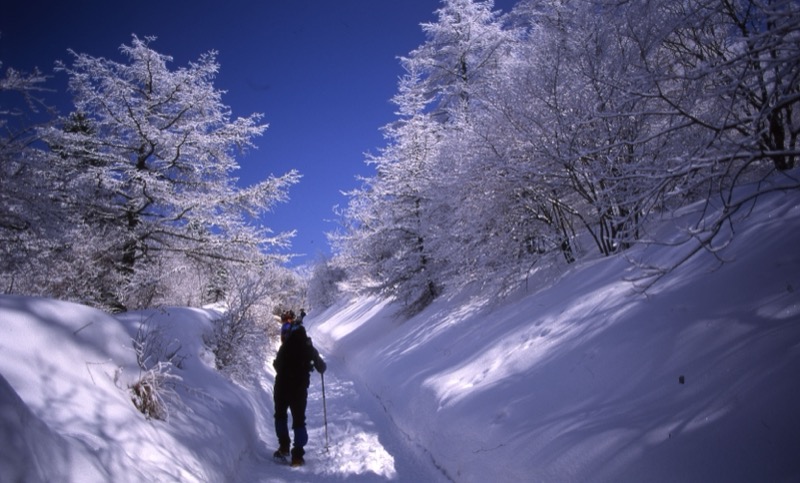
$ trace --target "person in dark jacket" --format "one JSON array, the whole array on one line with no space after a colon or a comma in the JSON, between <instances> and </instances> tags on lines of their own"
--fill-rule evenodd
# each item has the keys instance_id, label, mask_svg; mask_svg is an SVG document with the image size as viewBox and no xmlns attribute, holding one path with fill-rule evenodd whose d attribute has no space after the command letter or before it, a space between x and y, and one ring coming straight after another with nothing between
<instances>
[{"instance_id":1,"label":"person in dark jacket","mask_svg":"<svg viewBox=\"0 0 800 483\"><path fill-rule=\"evenodd\" d=\"M304 447L308 440L305 419L310 373L315 369L322 375L326 369L326 364L314 347L301 322L293 324L281 346L273 363L276 373L274 387L275 427L279 448L275 453L275 457L284 458L289 457L291 441L288 428L288 411L291 411L294 436L294 446L291 450L291 465L298 466L304 464Z\"/></svg>"}]
</instances>

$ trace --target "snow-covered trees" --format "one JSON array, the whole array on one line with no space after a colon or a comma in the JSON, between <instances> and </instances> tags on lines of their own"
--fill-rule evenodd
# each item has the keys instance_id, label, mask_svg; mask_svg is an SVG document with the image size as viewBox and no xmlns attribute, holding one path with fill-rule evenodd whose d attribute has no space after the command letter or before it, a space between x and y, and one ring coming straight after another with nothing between
<instances>
[{"instance_id":1,"label":"snow-covered trees","mask_svg":"<svg viewBox=\"0 0 800 483\"><path fill-rule=\"evenodd\" d=\"M41 197L16 211L29 216L42 206L58 214L56 224L43 220L32 221L18 230L56 226L54 232L43 238L52 245L30 262L38 267L14 267L14 273L28 272L29 285L52 294L121 309L155 303L174 296L175 270L210 277L197 288L207 284L214 273L237 266L261 268L266 271L284 258L270 253L272 247L286 245L291 234L272 235L260 222L260 216L287 198L287 189L300 179L295 171L241 189L232 174L238 167L235 155L253 146L253 139L266 131L260 113L235 119L213 83L219 68L214 51L183 67L170 68L171 58L152 49L153 39L133 36L131 44L120 47L125 63L74 52L72 65L58 64L57 71L67 74L75 108L69 115L38 130L39 144L27 146L21 155L26 159L3 164L15 176L18 190Z\"/></svg>"},{"instance_id":2,"label":"snow-covered trees","mask_svg":"<svg viewBox=\"0 0 800 483\"><path fill-rule=\"evenodd\" d=\"M219 66L212 51L184 68L168 69L170 58L150 48L151 39L142 40L134 36L131 45L124 45L121 50L129 62L122 63L75 53L73 65L60 67L68 76L75 107L71 122L61 128L50 127L43 136L52 149L55 164L68 176L69 184L60 203L72 206L85 215L86 230L103 232L107 241L104 251L111 270L125 285L150 286L161 271L160 259L176 256L186 259L229 260L245 263L260 263L264 247L285 242L283 237L271 237L246 221L267 211L275 202L286 198L286 188L299 178L294 172L240 190L230 174L238 167L234 157L235 150L251 147L253 137L261 135L267 126L258 123L260 115L231 119L230 110L221 102L221 93L212 83Z\"/></svg>"},{"instance_id":3,"label":"snow-covered trees","mask_svg":"<svg viewBox=\"0 0 800 483\"><path fill-rule=\"evenodd\" d=\"M470 156L463 147L466 140L474 136L473 126L497 80L498 71L514 33L502 29L490 2L474 2L467 0L445 1L437 12L440 21L422 25L429 40L401 61L406 72L394 101L398 108L398 121L383 128L388 145L367 161L375 166L376 177L365 180L363 188L355 191L346 215L351 229L333 238L340 255L339 260L360 287L395 295L404 301L412 311L425 306L440 293L444 285L443 277L463 256L471 257L475 252L459 250L460 244L471 243L487 231L475 230L456 216L470 216L471 201L484 189L479 183L485 181L480 170L487 164L475 163L474 157L484 156L484 151ZM461 270L456 273L467 275L475 271Z\"/></svg>"},{"instance_id":4,"label":"snow-covered trees","mask_svg":"<svg viewBox=\"0 0 800 483\"><path fill-rule=\"evenodd\" d=\"M337 285L344 280L346 275L343 269L333 266L329 258L318 259L315 264L308 280L308 300L309 308L316 310L323 310L331 306L338 301L343 290Z\"/></svg>"},{"instance_id":5,"label":"snow-covered trees","mask_svg":"<svg viewBox=\"0 0 800 483\"><path fill-rule=\"evenodd\" d=\"M665 3L661 7L673 27L667 32L654 59L647 59L647 72L652 74L656 95L672 113L712 134L715 149L708 152L711 160L728 163L746 159L771 162L775 170L786 171L796 166L798 133L800 122L796 108L800 82L797 66L800 61L800 5L790 0L729 0L721 1L695 0L675 4Z\"/></svg>"},{"instance_id":6,"label":"snow-covered trees","mask_svg":"<svg viewBox=\"0 0 800 483\"><path fill-rule=\"evenodd\" d=\"M523 0L505 17L493 11L493 1L443 0L436 23L422 25L428 40L401 62L409 74L401 80L396 98L399 120L385 128L388 145L368 160L377 170L354 194L345 214L344 231L334 236L336 259L359 288L380 289L412 304L425 304L421 289L427 282L437 288L510 276L512 285L520 273L550 253L569 263L593 246L604 256L623 250L645 238L650 218L699 200L718 199L724 207L720 218L712 220L699 213L697 228L691 234L702 248L710 248L721 227L744 201L733 196L733 188L779 171L786 174L776 183L761 185L763 189L798 189L792 170L797 163L800 128L800 7L792 0L660 0L645 2L615 2L603 0Z\"/></svg>"},{"instance_id":7,"label":"snow-covered trees","mask_svg":"<svg viewBox=\"0 0 800 483\"><path fill-rule=\"evenodd\" d=\"M37 140L36 130L40 123L48 121L41 117L49 110L38 97L44 93L47 78L41 72L24 73L8 66L0 79L0 286L4 292L11 292L26 285L29 275L28 263L32 260L36 261L40 255L58 245L53 239L59 231L58 227L61 217L49 201L48 188L51 175L46 156L36 148Z\"/></svg>"}]
</instances>

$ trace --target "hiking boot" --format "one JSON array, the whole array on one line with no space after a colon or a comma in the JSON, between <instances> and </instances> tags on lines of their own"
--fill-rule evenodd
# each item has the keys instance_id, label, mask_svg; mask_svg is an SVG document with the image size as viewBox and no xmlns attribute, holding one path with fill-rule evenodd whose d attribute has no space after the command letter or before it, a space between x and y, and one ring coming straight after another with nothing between
<instances>
[{"instance_id":1,"label":"hiking boot","mask_svg":"<svg viewBox=\"0 0 800 483\"><path fill-rule=\"evenodd\" d=\"M305 462L303 456L298 455L294 455L292 456L291 465L292 467L296 467L303 466Z\"/></svg>"},{"instance_id":2,"label":"hiking boot","mask_svg":"<svg viewBox=\"0 0 800 483\"><path fill-rule=\"evenodd\" d=\"M288 445L284 446L282 444L277 451L272 455L276 458L279 458L284 459L288 458L290 454L290 450Z\"/></svg>"}]
</instances>

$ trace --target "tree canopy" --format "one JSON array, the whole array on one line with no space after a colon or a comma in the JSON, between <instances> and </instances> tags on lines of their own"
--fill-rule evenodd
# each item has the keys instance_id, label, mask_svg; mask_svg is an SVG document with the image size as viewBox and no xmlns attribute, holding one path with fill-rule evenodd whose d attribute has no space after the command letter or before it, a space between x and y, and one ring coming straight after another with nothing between
<instances>
[{"instance_id":1,"label":"tree canopy","mask_svg":"<svg viewBox=\"0 0 800 483\"><path fill-rule=\"evenodd\" d=\"M335 248L334 264L345 270L357 289L394 296L419 310L445 287L498 280L497 289L514 286L536 263L568 263L593 253L605 256L622 252L636 243L658 242L648 230L654 221L692 204L700 208L684 240L699 249L715 250L729 239L723 227L734 222L741 208L769 189L796 190L800 123L800 6L791 0L659 0L647 2L615 2L604 0L522 0L506 15L493 10L493 1L442 0L437 21L422 25L428 40L400 61L406 71L396 94L397 120L385 127L386 146L367 160L377 171L351 194L351 202L343 213L343 229L330 235ZM651 282L671 267L651 267L643 276ZM709 204L721 209L713 217Z\"/></svg>"},{"instance_id":2,"label":"tree canopy","mask_svg":"<svg viewBox=\"0 0 800 483\"><path fill-rule=\"evenodd\" d=\"M253 147L253 139L267 130L260 113L234 119L213 82L220 67L212 50L184 67L171 68L172 59L152 49L153 38L141 39L134 35L131 44L121 46L122 62L71 51L72 64L58 64L56 71L67 75L74 109L69 114L37 127L29 142L3 151L3 164L17 189L7 195L4 251L26 256L4 258L4 276L7 287L27 285L30 290L51 291L117 309L150 303L174 291L172 274L199 271L210 279L226 266L257 267L268 271L287 259L270 251L273 247L286 245L292 233L271 234L260 220L276 203L288 200L288 188L301 178L296 170L241 188L233 174L238 167L236 156Z\"/></svg>"}]
</instances>

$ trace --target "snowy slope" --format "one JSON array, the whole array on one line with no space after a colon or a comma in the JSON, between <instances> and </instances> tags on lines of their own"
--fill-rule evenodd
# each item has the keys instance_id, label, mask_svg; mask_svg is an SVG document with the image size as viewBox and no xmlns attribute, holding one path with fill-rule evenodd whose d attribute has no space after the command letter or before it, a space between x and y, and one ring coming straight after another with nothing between
<instances>
[{"instance_id":1,"label":"snowy slope","mask_svg":"<svg viewBox=\"0 0 800 483\"><path fill-rule=\"evenodd\" d=\"M270 363L274 354L264 354L265 370L255 387L234 384L214 370L213 357L201 342L215 313L210 310L172 308L131 313L113 317L88 307L48 299L0 295L0 438L4 443L0 458L0 482L221 482L340 481L444 481L438 470L406 447L405 440L398 436L380 406L357 384L340 376L337 363L332 361L326 378L327 413L322 403L320 379L315 377L309 392L308 420L310 437L306 467L294 469L277 465L270 456L276 447L272 416ZM180 366L172 372L180 378L174 390L180 400L172 400L168 421L147 420L132 405L127 387L140 377L131 341L141 324L157 327L171 347L179 346ZM327 416L330 446L325 448L324 416Z\"/></svg>"},{"instance_id":2,"label":"snowy slope","mask_svg":"<svg viewBox=\"0 0 800 483\"><path fill-rule=\"evenodd\" d=\"M512 481L800 481L800 292L800 200L797 195L778 195L756 207L756 216L740 225L735 242L723 251L723 266L707 254L696 257L643 295L623 279L632 269L623 257L585 261L556 278L540 272L532 275L526 288L499 301L469 290L438 301L409 321L397 316L401 308L385 300L364 298L348 301L306 319L310 334L330 365L325 377L326 402L321 401L321 379L315 374L310 388L308 466L298 469L278 466L269 457L275 446L271 412L271 354L264 354L265 370L254 388L233 383L218 373L201 339L215 313L210 310L172 308L111 316L91 308L49 299L0 295L0 481L5 482L183 481L194 482L353 481L365 482ZM147 420L132 405L127 387L140 376L131 341L141 323L159 327L168 342L179 344L182 364L175 374L181 378L168 422ZM649 257L660 258L674 254L653 246Z\"/></svg>"},{"instance_id":3,"label":"snowy slope","mask_svg":"<svg viewBox=\"0 0 800 483\"><path fill-rule=\"evenodd\" d=\"M232 385L212 369L198 336L208 325L209 312L187 309L127 314L119 320L99 311L79 305L45 299L4 296L0 299L0 371L5 379L0 400L3 439L13 442L3 454L0 481L221 481L235 472L237 458L251 447L255 435L251 409L246 410L246 400L240 392L228 390ZM127 387L138 378L139 372L131 342L139 323L151 321L155 313L166 333L173 331L181 340L184 359L176 390L183 398L170 415L170 422L148 421L132 405ZM220 448L219 439L223 433L227 444Z\"/></svg>"},{"instance_id":4,"label":"snowy slope","mask_svg":"<svg viewBox=\"0 0 800 483\"><path fill-rule=\"evenodd\" d=\"M413 444L424 449L453 481L799 481L800 477L800 257L800 201L796 195L780 195L756 208L761 221L743 224L734 243L722 253L728 262L721 266L709 254L701 254L643 295L622 279L632 269L624 258L611 258L580 264L556 281L532 280L528 286L535 287L502 301L491 301L473 293L438 302L408 322L396 317L398 308L379 300L355 300L321 315L315 329L328 351L338 357L354 379L362 380Z\"/></svg>"}]
</instances>

